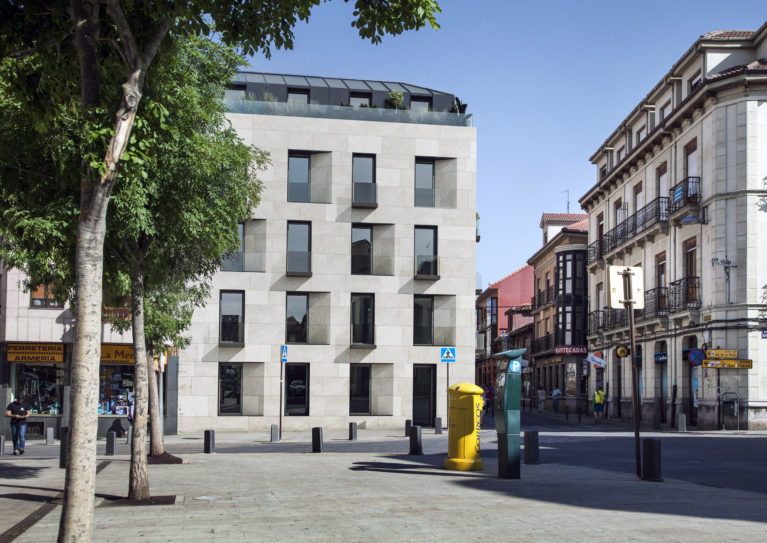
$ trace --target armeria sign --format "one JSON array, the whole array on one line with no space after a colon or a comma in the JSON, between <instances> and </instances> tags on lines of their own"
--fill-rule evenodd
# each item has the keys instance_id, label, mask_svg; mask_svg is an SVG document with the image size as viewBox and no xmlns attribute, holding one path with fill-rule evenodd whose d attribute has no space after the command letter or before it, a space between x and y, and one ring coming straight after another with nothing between
<instances>
[{"instance_id":1,"label":"armeria sign","mask_svg":"<svg viewBox=\"0 0 767 543\"><path fill-rule=\"evenodd\" d=\"M555 354L559 355L576 354L588 354L588 349L584 346L555 346Z\"/></svg>"}]
</instances>

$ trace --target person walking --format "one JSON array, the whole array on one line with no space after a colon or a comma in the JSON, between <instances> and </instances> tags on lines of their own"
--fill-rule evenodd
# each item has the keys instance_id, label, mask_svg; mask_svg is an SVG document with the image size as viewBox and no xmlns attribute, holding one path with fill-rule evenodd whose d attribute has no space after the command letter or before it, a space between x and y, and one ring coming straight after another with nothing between
<instances>
[{"instance_id":1,"label":"person walking","mask_svg":"<svg viewBox=\"0 0 767 543\"><path fill-rule=\"evenodd\" d=\"M485 400L486 412L489 416L494 417L494 389L492 385L489 385L485 392Z\"/></svg>"},{"instance_id":2,"label":"person walking","mask_svg":"<svg viewBox=\"0 0 767 543\"><path fill-rule=\"evenodd\" d=\"M601 386L593 393L593 411L595 420L595 424L601 423L605 407L605 393Z\"/></svg>"},{"instance_id":3,"label":"person walking","mask_svg":"<svg viewBox=\"0 0 767 543\"><path fill-rule=\"evenodd\" d=\"M558 414L559 412L559 401L562 394L561 390L557 387L555 387L555 388L551 395L552 399L553 408L554 412Z\"/></svg>"},{"instance_id":4,"label":"person walking","mask_svg":"<svg viewBox=\"0 0 767 543\"><path fill-rule=\"evenodd\" d=\"M25 451L25 436L27 425L27 419L31 414L30 407L24 398L15 398L7 407L6 414L11 420L11 425L13 445L13 455L23 455Z\"/></svg>"},{"instance_id":5,"label":"person walking","mask_svg":"<svg viewBox=\"0 0 767 543\"><path fill-rule=\"evenodd\" d=\"M542 385L539 385L537 392L538 409L538 413L542 413L544 408L544 404L546 396L546 393Z\"/></svg>"}]
</instances>

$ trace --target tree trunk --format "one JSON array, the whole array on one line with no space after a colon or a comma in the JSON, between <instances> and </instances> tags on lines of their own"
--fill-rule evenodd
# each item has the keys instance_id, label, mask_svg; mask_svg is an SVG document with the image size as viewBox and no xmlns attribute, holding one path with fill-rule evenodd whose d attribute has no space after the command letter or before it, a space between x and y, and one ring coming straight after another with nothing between
<instances>
[{"instance_id":1,"label":"tree trunk","mask_svg":"<svg viewBox=\"0 0 767 543\"><path fill-rule=\"evenodd\" d=\"M101 311L102 299L103 247L109 191L105 186L97 186L87 194L87 206L81 214L76 251L76 276L77 292L75 304L75 336L71 372L70 415L69 423L68 455L63 506L61 515L58 540L62 542L87 541L91 540L97 457L96 448L98 417L97 413L99 382L99 368L101 348Z\"/></svg>"},{"instance_id":2,"label":"tree trunk","mask_svg":"<svg viewBox=\"0 0 767 543\"><path fill-rule=\"evenodd\" d=\"M150 364L148 371L149 379L148 387L149 389L149 402L150 420L152 421L150 434L151 456L158 456L164 454L163 435L163 418L159 408L159 396L157 380L159 373L154 370L153 359L148 358L146 363Z\"/></svg>"},{"instance_id":3,"label":"tree trunk","mask_svg":"<svg viewBox=\"0 0 767 543\"><path fill-rule=\"evenodd\" d=\"M146 445L148 405L147 383L148 367L151 358L147 354L144 331L144 271L143 260L138 257L131 262L131 295L132 327L135 368L135 387L132 442L129 484L129 499L136 500L146 500L150 498L146 453Z\"/></svg>"}]
</instances>

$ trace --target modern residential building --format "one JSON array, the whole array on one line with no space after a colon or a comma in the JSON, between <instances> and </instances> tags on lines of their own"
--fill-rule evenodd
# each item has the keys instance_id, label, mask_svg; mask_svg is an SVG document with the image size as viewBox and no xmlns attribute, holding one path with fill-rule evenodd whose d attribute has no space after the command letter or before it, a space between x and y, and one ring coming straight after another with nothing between
<instances>
[{"instance_id":1,"label":"modern residential building","mask_svg":"<svg viewBox=\"0 0 767 543\"><path fill-rule=\"evenodd\" d=\"M281 419L285 430L306 430L312 427L342 428L352 421L371 427L402 427L406 418L426 427L434 424L436 416L446 420L447 363L441 363L442 347L455 347L455 362L450 363L450 384L474 381L473 351L476 221L475 197L476 133L469 114L454 112L455 96L403 83L241 72L226 95L229 120L245 142L270 152L271 166L261 176L265 184L260 203L240 225L241 247L215 278L211 303L194 315L190 346L179 353L178 426L183 433L211 428L236 431L267 430ZM402 106L391 108L390 92L402 93Z\"/></svg>"},{"instance_id":2,"label":"modern residential building","mask_svg":"<svg viewBox=\"0 0 767 543\"><path fill-rule=\"evenodd\" d=\"M529 265L524 267L490 285L477 297L476 304L477 325L476 334L477 341L475 354L476 360L476 383L483 387L494 384L497 366L496 361L492 354L508 350L508 334L514 330L522 328L533 321L529 314L529 301L532 290L533 269ZM518 314L506 315L509 309L514 309Z\"/></svg>"},{"instance_id":3,"label":"modern residential building","mask_svg":"<svg viewBox=\"0 0 767 543\"><path fill-rule=\"evenodd\" d=\"M533 391L542 386L549 396L558 387L563 394L561 408L569 407L574 412L579 408L586 411L588 390L583 361L587 353L586 338L587 294L586 254L588 238L588 214L573 214L543 213L540 225L543 232L543 246L527 261L534 269L534 295L531 300L531 311L534 319L532 347L530 357L533 374Z\"/></svg>"},{"instance_id":4,"label":"modern residential building","mask_svg":"<svg viewBox=\"0 0 767 543\"><path fill-rule=\"evenodd\" d=\"M630 343L626 310L609 308L607 274L609 266L635 266L643 269L644 309L635 310L637 347L632 355L639 366L642 423L677 425L679 413L685 415L687 424L703 428L767 428L767 256L767 23L756 31L715 31L701 36L604 141L590 159L596 168L597 182L580 200L590 219L588 258L590 298L588 349L608 361L605 370L596 369L590 377L592 386L606 386L609 417L631 417L631 361L617 356L616 347Z\"/></svg>"}]
</instances>

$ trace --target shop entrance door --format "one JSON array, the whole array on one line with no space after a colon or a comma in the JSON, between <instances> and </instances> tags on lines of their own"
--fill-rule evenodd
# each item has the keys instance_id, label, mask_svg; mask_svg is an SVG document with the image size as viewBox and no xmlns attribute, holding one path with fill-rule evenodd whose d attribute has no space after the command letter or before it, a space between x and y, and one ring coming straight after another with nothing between
<instances>
[{"instance_id":1,"label":"shop entrance door","mask_svg":"<svg viewBox=\"0 0 767 543\"><path fill-rule=\"evenodd\" d=\"M413 425L434 427L436 406L436 365L417 364L413 366Z\"/></svg>"}]
</instances>

